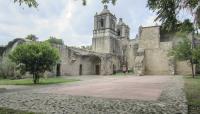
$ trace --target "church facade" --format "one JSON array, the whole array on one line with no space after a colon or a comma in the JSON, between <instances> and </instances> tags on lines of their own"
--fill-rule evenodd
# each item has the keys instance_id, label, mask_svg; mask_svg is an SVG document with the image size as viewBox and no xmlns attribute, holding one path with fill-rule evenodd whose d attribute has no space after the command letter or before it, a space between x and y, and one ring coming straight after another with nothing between
<instances>
[{"instance_id":1,"label":"church facade","mask_svg":"<svg viewBox=\"0 0 200 114\"><path fill-rule=\"evenodd\" d=\"M61 48L61 68L56 70L61 72L60 75L110 75L116 72L122 71L124 67L128 70L133 72L138 75L174 75L185 74L183 75L191 74L191 67L186 60L181 62L176 61L171 57L167 56L169 51L181 38L174 35L166 34L161 33L160 26L140 27L138 32L138 36L134 39L130 39L130 29L128 25L123 22L122 18L118 19L109 11L107 6L104 6L104 9L100 13L96 13L94 17L94 26L92 42L92 50L85 50L76 48L68 47Z\"/></svg>"}]
</instances>

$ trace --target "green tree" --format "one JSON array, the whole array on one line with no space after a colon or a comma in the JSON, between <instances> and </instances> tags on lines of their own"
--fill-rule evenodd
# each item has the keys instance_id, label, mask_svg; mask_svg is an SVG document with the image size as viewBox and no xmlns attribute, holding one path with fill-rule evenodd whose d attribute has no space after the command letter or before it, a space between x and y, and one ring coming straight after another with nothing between
<instances>
[{"instance_id":1,"label":"green tree","mask_svg":"<svg viewBox=\"0 0 200 114\"><path fill-rule=\"evenodd\" d=\"M196 15L193 15L194 21L193 20L194 28L198 29L199 28L195 28L198 26L200 18L200 5L199 0L148 0L148 4L147 5L149 8L151 10L155 12L156 12L157 16L158 17L154 20L156 21L158 20L162 22L162 27L164 30L171 31L177 30L177 26L179 21L178 20L177 18L181 10L188 10L193 12L191 13Z\"/></svg>"},{"instance_id":2,"label":"green tree","mask_svg":"<svg viewBox=\"0 0 200 114\"><path fill-rule=\"evenodd\" d=\"M194 48L193 53L193 59L197 61L197 64L200 64L200 46L198 46Z\"/></svg>"},{"instance_id":3,"label":"green tree","mask_svg":"<svg viewBox=\"0 0 200 114\"><path fill-rule=\"evenodd\" d=\"M190 64L192 69L192 73L193 79L195 75L194 70L194 66L193 68L194 64L193 49L191 43L191 41L187 38L183 38L183 40L176 45L171 51L170 49L169 56L173 56L176 60L181 61L189 61Z\"/></svg>"},{"instance_id":4,"label":"green tree","mask_svg":"<svg viewBox=\"0 0 200 114\"><path fill-rule=\"evenodd\" d=\"M64 45L64 43L62 39L57 39L59 38L53 37L52 36L47 40L46 41L52 44L55 44Z\"/></svg>"},{"instance_id":5,"label":"green tree","mask_svg":"<svg viewBox=\"0 0 200 114\"><path fill-rule=\"evenodd\" d=\"M178 31L185 33L192 33L194 30L193 24L189 19L185 19L187 20L184 20L184 22L179 24L178 27Z\"/></svg>"},{"instance_id":6,"label":"green tree","mask_svg":"<svg viewBox=\"0 0 200 114\"><path fill-rule=\"evenodd\" d=\"M46 71L51 71L53 67L59 59L59 55L57 50L49 45L48 43L40 42L34 42L30 43L25 43L20 45L10 54L9 58L19 66L21 72L28 72L33 75L33 80L34 84L40 83L39 82L40 74L42 74Z\"/></svg>"},{"instance_id":7,"label":"green tree","mask_svg":"<svg viewBox=\"0 0 200 114\"><path fill-rule=\"evenodd\" d=\"M38 37L34 36L36 35L31 34L27 36L24 38L26 39L34 41L37 41Z\"/></svg>"},{"instance_id":8,"label":"green tree","mask_svg":"<svg viewBox=\"0 0 200 114\"><path fill-rule=\"evenodd\" d=\"M9 58L5 57L0 61L0 77L5 78L16 78L15 75L16 77L15 70L16 64L11 61L10 60Z\"/></svg>"}]
</instances>

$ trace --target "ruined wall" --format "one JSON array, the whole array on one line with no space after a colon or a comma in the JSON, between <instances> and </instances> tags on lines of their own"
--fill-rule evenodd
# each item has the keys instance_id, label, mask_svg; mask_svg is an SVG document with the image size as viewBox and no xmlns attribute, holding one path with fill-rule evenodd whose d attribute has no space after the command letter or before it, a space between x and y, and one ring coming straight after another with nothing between
<instances>
[{"instance_id":1,"label":"ruined wall","mask_svg":"<svg viewBox=\"0 0 200 114\"><path fill-rule=\"evenodd\" d=\"M134 39L136 40L130 40L128 44L127 45L127 54L126 55L128 64L128 68L129 70L133 70L134 72L134 69L135 59L137 55L138 45L138 39Z\"/></svg>"},{"instance_id":2,"label":"ruined wall","mask_svg":"<svg viewBox=\"0 0 200 114\"><path fill-rule=\"evenodd\" d=\"M154 26L156 27L143 27L141 31L139 42L139 48L146 49L152 49L159 48L160 38L160 27Z\"/></svg>"},{"instance_id":3,"label":"ruined wall","mask_svg":"<svg viewBox=\"0 0 200 114\"><path fill-rule=\"evenodd\" d=\"M168 52L164 50L158 49L146 49L145 52L145 74L158 75L158 74L161 75L170 74L169 71L169 63L167 55Z\"/></svg>"},{"instance_id":4,"label":"ruined wall","mask_svg":"<svg viewBox=\"0 0 200 114\"><path fill-rule=\"evenodd\" d=\"M146 70L146 74L163 74L161 75L169 74L173 74L170 68L170 59L168 55L170 49L172 49L172 47L173 43L171 42L160 42L160 48L158 49L146 49L145 52Z\"/></svg>"},{"instance_id":5,"label":"ruined wall","mask_svg":"<svg viewBox=\"0 0 200 114\"><path fill-rule=\"evenodd\" d=\"M119 71L120 69L120 57L113 55L107 55L107 56L102 58L101 65L101 75L110 75L114 73L113 71L116 70L114 71Z\"/></svg>"},{"instance_id":6,"label":"ruined wall","mask_svg":"<svg viewBox=\"0 0 200 114\"><path fill-rule=\"evenodd\" d=\"M160 27L154 26L156 27L145 27L141 28L141 32L139 42L139 49L144 49L145 51L144 57L145 69L145 73L143 74L150 75L161 75L170 74L169 59L168 54L168 50L172 48L172 42L160 42Z\"/></svg>"},{"instance_id":7,"label":"ruined wall","mask_svg":"<svg viewBox=\"0 0 200 114\"><path fill-rule=\"evenodd\" d=\"M91 57L83 56L80 55L69 48L64 46L58 46L60 47L56 47L58 48L60 52L61 61L60 65L61 63L61 75L79 75L80 73L80 65L82 65L82 73L80 74L85 75L94 75L95 73L94 64L95 64ZM53 72L56 73L56 71Z\"/></svg>"},{"instance_id":8,"label":"ruined wall","mask_svg":"<svg viewBox=\"0 0 200 114\"><path fill-rule=\"evenodd\" d=\"M82 75L96 75L96 65L99 65L99 73L102 75L108 75L113 74L113 65L114 65L116 70L119 70L120 68L120 60L117 56L110 54L104 54L93 52L81 50L74 50L71 48L63 46L57 46L58 50L59 49L61 60L60 62L61 66L61 75L67 76L69 75L73 76L76 75L76 76L80 74L80 64L82 67ZM56 74L56 69L55 67L54 74L55 76Z\"/></svg>"}]
</instances>

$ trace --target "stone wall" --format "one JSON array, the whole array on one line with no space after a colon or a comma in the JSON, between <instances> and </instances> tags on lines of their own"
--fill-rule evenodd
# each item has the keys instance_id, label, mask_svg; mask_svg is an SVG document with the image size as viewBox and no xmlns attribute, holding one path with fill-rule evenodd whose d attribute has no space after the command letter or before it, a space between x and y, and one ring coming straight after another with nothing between
<instances>
[{"instance_id":1,"label":"stone wall","mask_svg":"<svg viewBox=\"0 0 200 114\"><path fill-rule=\"evenodd\" d=\"M127 53L126 57L127 55L128 68L129 70L133 70L134 72L135 57L136 59L138 47L137 41L134 42L129 42L127 48Z\"/></svg>"},{"instance_id":2,"label":"stone wall","mask_svg":"<svg viewBox=\"0 0 200 114\"><path fill-rule=\"evenodd\" d=\"M59 49L61 59L60 63L61 67L61 75L65 75L65 76L69 75L73 76L76 75L80 75L80 67L81 65L82 69L81 75L96 75L96 65L100 66L99 67L99 73L102 75L108 75L113 74L114 66L116 71L120 69L120 59L118 56L111 54L103 54L85 50L81 49L74 48L62 46L56 46L57 49ZM54 74L55 76L56 74L56 69L55 67Z\"/></svg>"},{"instance_id":3,"label":"stone wall","mask_svg":"<svg viewBox=\"0 0 200 114\"><path fill-rule=\"evenodd\" d=\"M152 49L159 48L160 38L160 27L158 26L154 26L156 27L143 27L141 31L139 42L139 48L146 49Z\"/></svg>"},{"instance_id":4,"label":"stone wall","mask_svg":"<svg viewBox=\"0 0 200 114\"><path fill-rule=\"evenodd\" d=\"M72 50L68 47L62 46L57 46L58 50L59 49L61 60L60 65L61 65L60 69L61 67L61 75L79 75L80 73L80 65L82 65L82 73L80 74L84 75L88 75L90 74L90 75L94 74L93 65L90 57L82 56L80 55L76 52ZM56 71L53 72L56 74Z\"/></svg>"},{"instance_id":5,"label":"stone wall","mask_svg":"<svg viewBox=\"0 0 200 114\"><path fill-rule=\"evenodd\" d=\"M114 73L113 71L116 70L114 71L119 71L120 69L120 58L117 56L111 55L107 55L107 56L102 58L101 65L101 75L110 75Z\"/></svg>"},{"instance_id":6,"label":"stone wall","mask_svg":"<svg viewBox=\"0 0 200 114\"><path fill-rule=\"evenodd\" d=\"M177 44L177 42L181 41L182 38L179 37L174 35L168 34L163 35L163 34L160 33L160 27L156 26L154 27L145 27L141 28L140 34L139 45L139 49L143 49L145 50L145 54L144 58L145 62L144 61L145 71L144 75L145 74L150 75L148 74L155 75L160 75L173 74L177 74L186 75L191 74L191 66L188 65L186 61L181 62L177 61L173 62L174 60L168 56L169 50L172 49L173 46Z\"/></svg>"},{"instance_id":7,"label":"stone wall","mask_svg":"<svg viewBox=\"0 0 200 114\"><path fill-rule=\"evenodd\" d=\"M170 74L169 71L169 63L167 54L168 52L164 50L158 49L146 49L145 52L145 74L158 75L158 74L161 75Z\"/></svg>"},{"instance_id":8,"label":"stone wall","mask_svg":"<svg viewBox=\"0 0 200 114\"><path fill-rule=\"evenodd\" d=\"M117 39L113 37L103 37L101 38L93 38L92 41L92 48L94 52L105 53L112 53L119 54L120 52L120 45L118 39Z\"/></svg>"}]
</instances>

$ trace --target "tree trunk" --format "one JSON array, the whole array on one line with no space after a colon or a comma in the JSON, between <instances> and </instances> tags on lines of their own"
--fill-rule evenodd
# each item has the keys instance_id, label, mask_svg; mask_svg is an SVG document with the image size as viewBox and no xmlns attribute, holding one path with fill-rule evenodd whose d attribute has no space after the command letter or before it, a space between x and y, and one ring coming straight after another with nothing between
<instances>
[{"instance_id":1,"label":"tree trunk","mask_svg":"<svg viewBox=\"0 0 200 114\"><path fill-rule=\"evenodd\" d=\"M37 84L39 84L39 76L37 72L36 75Z\"/></svg>"},{"instance_id":2,"label":"tree trunk","mask_svg":"<svg viewBox=\"0 0 200 114\"><path fill-rule=\"evenodd\" d=\"M190 60L191 64L192 72L192 77L195 78L194 67L193 60Z\"/></svg>"},{"instance_id":3,"label":"tree trunk","mask_svg":"<svg viewBox=\"0 0 200 114\"><path fill-rule=\"evenodd\" d=\"M35 72L33 75L33 80L34 84L37 84L37 80Z\"/></svg>"}]
</instances>

